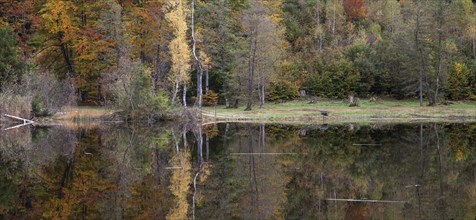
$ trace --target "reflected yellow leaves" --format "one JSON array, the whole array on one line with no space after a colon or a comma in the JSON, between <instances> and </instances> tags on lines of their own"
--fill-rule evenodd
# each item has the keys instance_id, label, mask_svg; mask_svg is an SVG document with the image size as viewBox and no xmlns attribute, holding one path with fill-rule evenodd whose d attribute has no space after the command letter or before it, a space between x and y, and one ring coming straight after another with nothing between
<instances>
[{"instance_id":1,"label":"reflected yellow leaves","mask_svg":"<svg viewBox=\"0 0 476 220\"><path fill-rule=\"evenodd\" d=\"M167 216L167 219L187 219L187 216L189 205L187 198L192 180L191 171L191 154L188 150L184 152L180 152L172 158L171 163L172 167L178 168L172 170L172 175L170 180L170 184L169 188L171 192L175 197L174 202L175 203L172 207Z\"/></svg>"}]
</instances>

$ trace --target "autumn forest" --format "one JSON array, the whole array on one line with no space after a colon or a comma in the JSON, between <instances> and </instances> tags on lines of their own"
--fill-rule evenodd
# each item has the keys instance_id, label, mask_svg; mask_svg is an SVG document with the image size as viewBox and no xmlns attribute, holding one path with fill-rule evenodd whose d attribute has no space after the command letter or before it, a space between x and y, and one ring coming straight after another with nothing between
<instances>
[{"instance_id":1,"label":"autumn forest","mask_svg":"<svg viewBox=\"0 0 476 220\"><path fill-rule=\"evenodd\" d=\"M383 97L394 99L419 99L422 105L437 105L448 100L476 100L476 4L469 0L285 0L14 0L0 0L0 95L3 100L11 100L0 109L4 112L21 111L22 106L37 115L53 113L65 105L114 106L125 111L132 117L161 117L174 106L212 106L218 104L231 108L245 105L248 111L256 106L263 107L267 101L280 102L306 96L336 99L345 99L349 96L364 98Z\"/></svg>"},{"instance_id":2,"label":"autumn forest","mask_svg":"<svg viewBox=\"0 0 476 220\"><path fill-rule=\"evenodd\" d=\"M476 0L0 0L0 219L330 219L476 219Z\"/></svg>"}]
</instances>

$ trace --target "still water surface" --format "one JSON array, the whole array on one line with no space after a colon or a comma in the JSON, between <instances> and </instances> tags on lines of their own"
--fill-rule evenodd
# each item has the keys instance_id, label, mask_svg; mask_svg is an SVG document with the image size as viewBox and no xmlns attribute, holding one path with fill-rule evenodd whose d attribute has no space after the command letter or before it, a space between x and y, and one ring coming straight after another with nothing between
<instances>
[{"instance_id":1,"label":"still water surface","mask_svg":"<svg viewBox=\"0 0 476 220\"><path fill-rule=\"evenodd\" d=\"M0 219L220 219L476 219L476 124L437 124L347 125L315 126L264 124L231 124L203 126L183 125L148 127L125 125L28 127L0 132Z\"/></svg>"}]
</instances>

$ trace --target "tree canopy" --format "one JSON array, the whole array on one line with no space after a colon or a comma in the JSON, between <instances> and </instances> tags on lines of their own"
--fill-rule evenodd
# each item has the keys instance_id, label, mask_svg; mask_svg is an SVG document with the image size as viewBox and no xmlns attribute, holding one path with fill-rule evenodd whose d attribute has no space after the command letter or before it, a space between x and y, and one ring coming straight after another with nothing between
<instances>
[{"instance_id":1,"label":"tree canopy","mask_svg":"<svg viewBox=\"0 0 476 220\"><path fill-rule=\"evenodd\" d=\"M383 96L401 99L420 97L432 104L445 99L458 100L476 99L476 71L476 5L470 0L445 1L441 0L423 1L309 0L234 0L194 1L193 23L191 11L192 2L183 0L107 0L93 1L85 0L37 1L27 0L15 1L5 0L0 3L2 58L0 65L0 85L26 71L42 71L73 82L77 101L84 103L106 104L116 96L112 92L123 75L121 63L140 62L149 72L154 92L162 92L171 99L181 94L185 102L196 103L202 92L211 90L218 94L218 101L229 106L238 106L246 100L252 104L259 102L262 108L266 100L293 99L303 90L308 95L331 98ZM193 52L199 62L199 66L192 62ZM192 24L194 32L190 34Z\"/></svg>"}]
</instances>

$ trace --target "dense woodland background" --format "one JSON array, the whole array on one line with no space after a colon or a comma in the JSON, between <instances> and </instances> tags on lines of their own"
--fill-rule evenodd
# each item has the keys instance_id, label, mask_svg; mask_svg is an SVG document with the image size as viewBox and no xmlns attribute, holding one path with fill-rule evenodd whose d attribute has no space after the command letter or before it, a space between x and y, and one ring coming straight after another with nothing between
<instances>
[{"instance_id":1,"label":"dense woodland background","mask_svg":"<svg viewBox=\"0 0 476 220\"><path fill-rule=\"evenodd\" d=\"M304 90L308 96L332 98L345 98L350 95L364 98L374 96L400 99L422 97L424 102L433 105L445 100L476 100L476 3L469 0L187 0L0 0L0 97L3 101L3 111L19 111L20 107L11 104L30 106L36 114L48 114L63 105L74 102L83 105L115 105L139 115L155 114L174 105L185 104L200 106L203 92L203 105L212 105L217 102L233 107L258 103L262 107L266 101L288 100L297 98Z\"/></svg>"}]
</instances>

